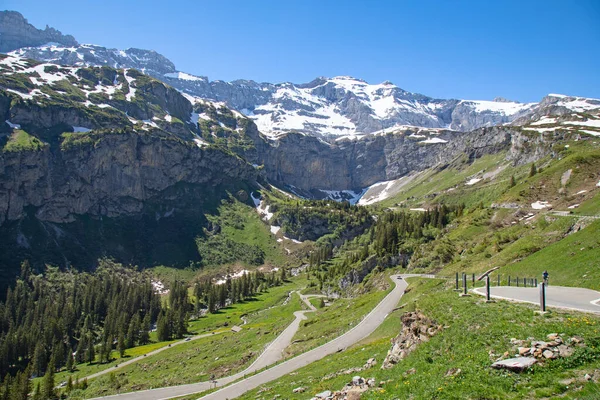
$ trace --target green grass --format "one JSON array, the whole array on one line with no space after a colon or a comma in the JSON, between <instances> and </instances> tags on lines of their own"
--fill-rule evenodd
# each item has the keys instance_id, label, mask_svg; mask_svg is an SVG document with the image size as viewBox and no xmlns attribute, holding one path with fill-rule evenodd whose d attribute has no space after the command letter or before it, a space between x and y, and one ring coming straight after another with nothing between
<instances>
[{"instance_id":1,"label":"green grass","mask_svg":"<svg viewBox=\"0 0 600 400\"><path fill-rule=\"evenodd\" d=\"M37 138L20 129L14 129L3 149L4 152L38 151L41 150L47 145Z\"/></svg>"},{"instance_id":2,"label":"green grass","mask_svg":"<svg viewBox=\"0 0 600 400\"><path fill-rule=\"evenodd\" d=\"M509 341L511 337L544 339L548 333L558 332L567 337L578 335L590 342L599 336L600 322L598 318L582 314L555 311L543 316L535 313L531 306L505 302L486 304L476 297L461 298L454 292L445 288L445 281L411 279L411 291L400 300L405 306L402 310L392 313L369 338L346 351L329 356L289 375L245 394L239 399L272 399L276 394L286 399L305 399L324 390L339 390L356 375L387 382L382 387L363 393L360 399L386 399L403 398L426 399L493 399L552 398L562 394L578 398L577 385L562 384L560 380L577 376L600 366L600 352L597 348L586 351L579 349L569 362L557 360L538 365L529 373L517 374L494 370L489 367L497 357L507 351L512 354L513 349ZM389 370L381 370L380 366L390 346L389 339L397 334L402 326L398 318L404 311L417 309L445 328L429 341L422 344L401 363ZM376 367L363 372L337 375L333 374L352 367L361 367L370 357L375 357L378 363ZM584 390L592 399L598 388L587 384ZM450 368L460 368L462 372L455 377L445 377ZM297 395L291 392L295 387L306 387L306 392ZM412 367L417 371L413 374L406 374Z\"/></svg>"},{"instance_id":3,"label":"green grass","mask_svg":"<svg viewBox=\"0 0 600 400\"><path fill-rule=\"evenodd\" d=\"M226 333L213 337L203 338L168 349L159 354L147 358L135 364L122 368L114 376L106 375L92 380L88 389L73 394L70 398L85 398L121 392L182 384L208 380L212 374L216 377L227 376L240 371L247 367L262 351L293 319L293 312L302 308L299 298L296 294L287 304L283 305L284 298L280 297L276 307L263 309L248 315L248 322L239 333Z\"/></svg>"},{"instance_id":4,"label":"green grass","mask_svg":"<svg viewBox=\"0 0 600 400\"><path fill-rule=\"evenodd\" d=\"M286 264L288 260L283 253L282 248L275 240L268 225L261 220L257 212L251 207L240 202L236 201L221 207L220 211L224 218L233 218L233 215L241 221L241 230L231 224L225 224L222 232L235 241L241 243L258 246L265 254L265 262L275 265L282 265Z\"/></svg>"},{"instance_id":5,"label":"green grass","mask_svg":"<svg viewBox=\"0 0 600 400\"><path fill-rule=\"evenodd\" d=\"M323 344L339 336L357 325L385 296L391 290L389 283L387 289L370 292L355 298L341 299L337 299L328 307L320 309L316 312L307 314L307 320L303 321L292 341L292 343L285 351L287 357L297 355ZM316 299L319 303L321 299Z\"/></svg>"},{"instance_id":6,"label":"green grass","mask_svg":"<svg viewBox=\"0 0 600 400\"><path fill-rule=\"evenodd\" d=\"M597 220L586 228L570 235L565 238L542 249L519 262L504 266L501 271L505 274L518 274L539 277L544 270L549 271L551 284L555 285L583 287L600 290L600 275L599 271L600 249L600 220Z\"/></svg>"},{"instance_id":7,"label":"green grass","mask_svg":"<svg viewBox=\"0 0 600 400\"><path fill-rule=\"evenodd\" d=\"M468 180L467 178L481 171L492 171L505 163L504 161L505 153L500 153L493 155L486 155L470 163L466 160L458 160L446 169L439 171L435 169L431 169L420 175L416 179L405 186L397 195L387 199L378 204L383 207L392 207L399 203L402 203L409 206L422 204L427 196L431 196L435 197L452 188L470 194L480 192L472 187L467 187L463 188L463 184ZM470 200L468 196L455 196L459 200L445 202L450 203L466 202L469 206L484 199L477 198ZM447 200L451 198L449 194L444 197Z\"/></svg>"},{"instance_id":8,"label":"green grass","mask_svg":"<svg viewBox=\"0 0 600 400\"><path fill-rule=\"evenodd\" d=\"M191 282L198 272L199 271L191 268L186 268L184 269L165 266L156 266L150 268L146 270L154 277L165 284L172 282L175 280L185 282Z\"/></svg>"}]
</instances>

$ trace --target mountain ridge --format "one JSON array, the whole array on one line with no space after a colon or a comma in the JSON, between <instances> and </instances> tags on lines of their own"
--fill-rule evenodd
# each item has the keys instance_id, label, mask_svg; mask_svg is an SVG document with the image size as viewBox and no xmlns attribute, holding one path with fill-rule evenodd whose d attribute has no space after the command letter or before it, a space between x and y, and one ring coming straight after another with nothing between
<instances>
[{"instance_id":1,"label":"mountain ridge","mask_svg":"<svg viewBox=\"0 0 600 400\"><path fill-rule=\"evenodd\" d=\"M75 41L65 45L47 43L13 49L12 55L60 64L80 66L110 66L114 68L134 68L166 83L182 92L192 96L225 103L229 107L242 112L256 123L262 133L273 140L288 132L293 131L330 140L342 138L359 138L363 136L411 126L446 129L464 132L479 128L513 123L517 121L534 119L538 106L550 102L544 98L538 103L521 103L501 98L485 100L435 99L422 94L407 91L387 81L377 84L369 84L364 80L347 76L319 77L307 83L259 83L252 80L239 79L228 82L217 80L210 81L207 76L198 76L177 70L172 62L156 51L131 48L126 50L110 49L98 45L79 44Z\"/></svg>"}]
</instances>

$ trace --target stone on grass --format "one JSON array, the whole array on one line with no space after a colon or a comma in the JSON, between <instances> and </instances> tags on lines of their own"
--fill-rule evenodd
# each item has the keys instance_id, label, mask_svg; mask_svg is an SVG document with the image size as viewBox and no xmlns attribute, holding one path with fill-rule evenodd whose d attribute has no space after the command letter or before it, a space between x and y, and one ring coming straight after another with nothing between
<instances>
[{"instance_id":1,"label":"stone on grass","mask_svg":"<svg viewBox=\"0 0 600 400\"><path fill-rule=\"evenodd\" d=\"M532 357L518 357L499 361L493 363L491 367L497 369L507 369L516 372L520 372L530 367L538 361Z\"/></svg>"},{"instance_id":2,"label":"stone on grass","mask_svg":"<svg viewBox=\"0 0 600 400\"><path fill-rule=\"evenodd\" d=\"M543 350L542 356L547 359L552 359L556 358L556 357L555 353L550 350L545 350L544 352Z\"/></svg>"},{"instance_id":3,"label":"stone on grass","mask_svg":"<svg viewBox=\"0 0 600 400\"><path fill-rule=\"evenodd\" d=\"M293 393L302 393L306 390L305 389L304 387L299 387L294 389L293 388Z\"/></svg>"},{"instance_id":4,"label":"stone on grass","mask_svg":"<svg viewBox=\"0 0 600 400\"><path fill-rule=\"evenodd\" d=\"M330 397L331 397L332 393L331 391L327 390L326 391L319 393L315 395L315 398L322 399L326 399Z\"/></svg>"}]
</instances>

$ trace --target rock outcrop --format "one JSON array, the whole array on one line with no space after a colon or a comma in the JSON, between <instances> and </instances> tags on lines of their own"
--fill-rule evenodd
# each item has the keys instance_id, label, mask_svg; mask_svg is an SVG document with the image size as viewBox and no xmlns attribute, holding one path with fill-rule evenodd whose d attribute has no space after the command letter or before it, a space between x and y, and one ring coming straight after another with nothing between
<instances>
[{"instance_id":1,"label":"rock outcrop","mask_svg":"<svg viewBox=\"0 0 600 400\"><path fill-rule=\"evenodd\" d=\"M440 331L442 327L419 312L409 312L401 315L402 329L399 335L392 339L392 346L382 364L382 369L388 369L393 367L417 348L420 343L428 341L433 336Z\"/></svg>"},{"instance_id":2,"label":"rock outcrop","mask_svg":"<svg viewBox=\"0 0 600 400\"><path fill-rule=\"evenodd\" d=\"M37 29L32 25L19 13L15 11L0 11L0 52L4 53L24 47L30 47L39 46L50 42L57 43L67 46L77 46L78 44L74 37L70 35L64 35L59 31L53 28L46 26L44 30Z\"/></svg>"}]
</instances>

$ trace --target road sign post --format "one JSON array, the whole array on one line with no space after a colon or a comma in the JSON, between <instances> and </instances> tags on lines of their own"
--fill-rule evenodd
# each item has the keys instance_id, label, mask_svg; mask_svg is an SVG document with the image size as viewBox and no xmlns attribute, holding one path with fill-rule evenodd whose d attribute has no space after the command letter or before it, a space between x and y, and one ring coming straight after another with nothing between
<instances>
[{"instance_id":1,"label":"road sign post","mask_svg":"<svg viewBox=\"0 0 600 400\"><path fill-rule=\"evenodd\" d=\"M491 300L490 287L490 278L488 274L486 277L486 300L489 302Z\"/></svg>"},{"instance_id":2,"label":"road sign post","mask_svg":"<svg viewBox=\"0 0 600 400\"><path fill-rule=\"evenodd\" d=\"M456 272L455 277L455 290L459 291L459 276L458 272Z\"/></svg>"},{"instance_id":3,"label":"road sign post","mask_svg":"<svg viewBox=\"0 0 600 400\"><path fill-rule=\"evenodd\" d=\"M463 273L463 295L466 295L467 293L467 278L465 273Z\"/></svg>"},{"instance_id":4,"label":"road sign post","mask_svg":"<svg viewBox=\"0 0 600 400\"><path fill-rule=\"evenodd\" d=\"M546 286L544 282L543 281L540 285L540 307L542 312L546 312L546 289L545 291Z\"/></svg>"}]
</instances>

